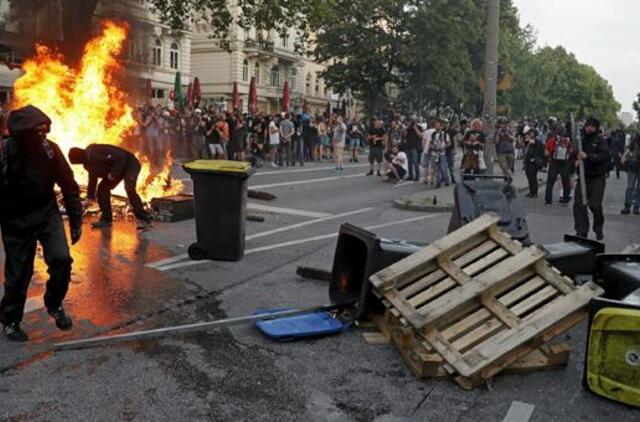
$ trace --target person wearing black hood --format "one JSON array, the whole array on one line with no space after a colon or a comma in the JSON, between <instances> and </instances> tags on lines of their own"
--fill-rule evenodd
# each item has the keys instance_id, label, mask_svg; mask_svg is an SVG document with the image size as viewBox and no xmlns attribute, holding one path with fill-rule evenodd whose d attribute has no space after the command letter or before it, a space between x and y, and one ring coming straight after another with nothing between
<instances>
[{"instance_id":1,"label":"person wearing black hood","mask_svg":"<svg viewBox=\"0 0 640 422\"><path fill-rule=\"evenodd\" d=\"M606 176L609 171L610 155L607 143L600 135L600 121L592 116L585 122L582 143L582 151L578 151L576 164L577 168L580 162L584 162L584 168L587 199L585 205L582 196L580 179L575 187L575 198L573 210L576 235L586 238L588 235L590 222L587 210L587 204L593 215L593 229L598 240L602 240L604 236L603 229L604 223L603 206L602 206L606 182Z\"/></svg>"},{"instance_id":2,"label":"person wearing black hood","mask_svg":"<svg viewBox=\"0 0 640 422\"><path fill-rule=\"evenodd\" d=\"M93 228L103 228L112 226L111 192L123 179L126 193L134 214L138 221L137 228L143 230L151 228L151 221L144 209L142 201L136 190L137 181L141 168L140 162L132 153L114 145L100 144L91 144L86 149L76 148L71 148L69 152L69 159L72 164L82 164L89 174L89 178L87 199L92 200L96 198L96 186L98 203L101 211L101 219L91 224ZM101 178L100 184L96 182Z\"/></svg>"},{"instance_id":3,"label":"person wearing black hood","mask_svg":"<svg viewBox=\"0 0 640 422\"><path fill-rule=\"evenodd\" d=\"M8 118L9 139L0 141L0 225L6 258L5 263L5 291L0 306L0 321L3 326L3 334L11 341L26 341L29 337L20 327L30 281L32 277L37 241L41 244L49 275L44 296L44 305L60 330L70 330L73 322L61 307L67 292L70 279L72 262L54 189L56 183L60 188L69 220L71 244L78 243L82 233L82 208L79 189L70 167L58 146L46 138L52 124L50 118L36 107L30 105L13 111Z\"/></svg>"}]
</instances>

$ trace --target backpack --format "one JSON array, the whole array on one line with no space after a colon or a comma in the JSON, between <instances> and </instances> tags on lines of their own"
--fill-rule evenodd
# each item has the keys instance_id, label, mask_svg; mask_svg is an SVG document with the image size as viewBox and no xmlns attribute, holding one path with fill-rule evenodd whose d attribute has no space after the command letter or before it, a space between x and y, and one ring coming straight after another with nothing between
<instances>
[{"instance_id":1,"label":"backpack","mask_svg":"<svg viewBox=\"0 0 640 422\"><path fill-rule=\"evenodd\" d=\"M569 151L570 147L570 142L571 142L569 138L559 137L558 135L555 148L553 155L553 159L557 161L567 161L570 155Z\"/></svg>"}]
</instances>

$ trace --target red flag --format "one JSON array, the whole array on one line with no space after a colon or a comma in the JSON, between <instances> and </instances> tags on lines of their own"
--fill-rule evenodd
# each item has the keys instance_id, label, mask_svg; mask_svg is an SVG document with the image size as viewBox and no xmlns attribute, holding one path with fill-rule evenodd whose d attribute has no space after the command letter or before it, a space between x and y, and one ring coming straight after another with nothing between
<instances>
[{"instance_id":1,"label":"red flag","mask_svg":"<svg viewBox=\"0 0 640 422\"><path fill-rule=\"evenodd\" d=\"M255 77L252 77L251 80L250 84L249 99L249 112L253 115L257 114L258 110L257 99L257 90Z\"/></svg>"},{"instance_id":2,"label":"red flag","mask_svg":"<svg viewBox=\"0 0 640 422\"><path fill-rule=\"evenodd\" d=\"M239 109L239 100L238 85L236 81L233 82L232 91L232 110L234 111L238 109Z\"/></svg>"},{"instance_id":3,"label":"red flag","mask_svg":"<svg viewBox=\"0 0 640 422\"><path fill-rule=\"evenodd\" d=\"M187 105L189 109L191 109L193 105L193 83L189 83L188 85L187 92Z\"/></svg>"},{"instance_id":4,"label":"red flag","mask_svg":"<svg viewBox=\"0 0 640 422\"><path fill-rule=\"evenodd\" d=\"M282 111L286 113L289 112L290 102L290 92L289 85L288 81L285 81L283 89L282 106Z\"/></svg>"}]
</instances>

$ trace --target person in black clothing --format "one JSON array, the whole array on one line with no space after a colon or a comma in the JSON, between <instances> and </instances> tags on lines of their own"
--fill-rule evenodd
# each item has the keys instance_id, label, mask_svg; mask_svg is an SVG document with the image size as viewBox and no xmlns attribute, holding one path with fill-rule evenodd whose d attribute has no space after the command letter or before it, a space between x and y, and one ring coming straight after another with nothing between
<instances>
[{"instance_id":1,"label":"person in black clothing","mask_svg":"<svg viewBox=\"0 0 640 422\"><path fill-rule=\"evenodd\" d=\"M406 144L405 146L407 155L409 179L414 181L418 181L420 177L420 161L422 141L422 132L420 127L418 124L416 119L412 119L406 131Z\"/></svg>"},{"instance_id":2,"label":"person in black clothing","mask_svg":"<svg viewBox=\"0 0 640 422\"><path fill-rule=\"evenodd\" d=\"M612 165L615 169L617 179L621 178L620 177L620 172L622 167L621 162L622 155L624 154L625 148L626 135L624 131L619 128L611 133L609 140L612 163Z\"/></svg>"},{"instance_id":3,"label":"person in black clothing","mask_svg":"<svg viewBox=\"0 0 640 422\"><path fill-rule=\"evenodd\" d=\"M376 163L376 175L382 177L381 169L383 158L386 133L381 120L372 119L372 126L368 132L368 140L370 149L369 154L370 171L365 175L374 175L374 163Z\"/></svg>"},{"instance_id":4,"label":"person in black clothing","mask_svg":"<svg viewBox=\"0 0 640 422\"><path fill-rule=\"evenodd\" d=\"M577 153L576 167L581 160L584 164L587 197L585 205L581 193L581 185L579 179L575 189L575 197L573 210L576 235L587 238L589 230L589 218L587 210L587 204L593 215L593 229L599 241L605 237L603 232L604 220L602 205L606 183L606 176L609 170L610 160L610 155L607 143L600 135L600 123L596 118L592 117L585 121L584 134L582 142L583 150Z\"/></svg>"},{"instance_id":5,"label":"person in black clothing","mask_svg":"<svg viewBox=\"0 0 640 422\"><path fill-rule=\"evenodd\" d=\"M0 225L5 253L5 291L0 306L0 321L3 325L3 334L11 341L26 341L29 337L20 327L30 281L32 277L37 241L41 244L49 275L44 296L44 303L48 312L54 319L57 327L62 330L70 330L73 322L64 312L62 304L67 292L70 279L72 262L62 220L56 200L54 183L60 187L69 220L72 245L80 240L82 232L82 208L79 189L69 165L58 146L47 139L51 124L49 117L36 107L30 105L13 111L8 119L9 139L0 141Z\"/></svg>"},{"instance_id":6,"label":"person in black clothing","mask_svg":"<svg viewBox=\"0 0 640 422\"><path fill-rule=\"evenodd\" d=\"M525 173L527 177L529 185L529 193L524 196L532 198L537 198L539 188L537 175L539 170L544 166L545 158L545 148L542 142L538 138L537 130L530 128L524 136L524 157L523 157Z\"/></svg>"},{"instance_id":7,"label":"person in black clothing","mask_svg":"<svg viewBox=\"0 0 640 422\"><path fill-rule=\"evenodd\" d=\"M97 186L97 197L102 216L99 221L92 223L92 227L97 228L111 227L112 221L112 214L110 197L111 191L124 179L125 190L134 214L138 221L138 229L147 229L151 227L150 217L145 211L141 200L136 190L137 181L141 166L137 158L131 153L121 148L112 145L98 144L91 144L86 149L72 148L69 152L69 159L72 164L82 164L89 174L87 200L95 200ZM102 179L98 185L98 178Z\"/></svg>"}]
</instances>

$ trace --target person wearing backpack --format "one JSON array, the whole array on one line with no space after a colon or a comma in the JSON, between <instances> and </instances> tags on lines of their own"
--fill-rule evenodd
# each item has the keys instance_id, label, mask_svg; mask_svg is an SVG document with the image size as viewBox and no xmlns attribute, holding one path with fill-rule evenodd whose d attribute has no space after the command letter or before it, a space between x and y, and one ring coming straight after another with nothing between
<instances>
[{"instance_id":1,"label":"person wearing backpack","mask_svg":"<svg viewBox=\"0 0 640 422\"><path fill-rule=\"evenodd\" d=\"M0 321L3 326L3 333L10 341L27 341L29 336L20 328L29 286L33 273L37 244L40 243L49 276L44 295L44 304L48 313L55 321L56 327L61 330L70 330L73 324L71 318L67 316L62 306L70 282L72 261L62 218L58 207L54 185L59 185L69 222L71 243L76 244L82 236L82 204L80 200L80 190L69 165L59 147L46 138L53 121L39 108L29 105L12 112L8 118L9 140L0 140L0 225L5 254L4 276L4 295L0 304Z\"/></svg>"},{"instance_id":2,"label":"person wearing backpack","mask_svg":"<svg viewBox=\"0 0 640 422\"><path fill-rule=\"evenodd\" d=\"M571 190L571 158L574 151L574 146L567 134L564 124L560 123L556 125L554 136L547 140L545 152L549 164L547 181L546 185L545 204L548 206L552 204L553 188L556 182L558 176L560 176L562 184L563 197L559 201L564 207L569 203Z\"/></svg>"}]
</instances>

